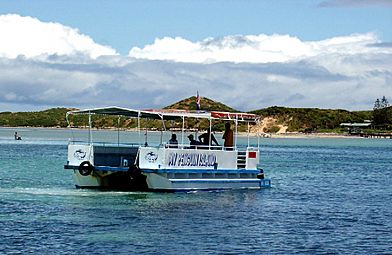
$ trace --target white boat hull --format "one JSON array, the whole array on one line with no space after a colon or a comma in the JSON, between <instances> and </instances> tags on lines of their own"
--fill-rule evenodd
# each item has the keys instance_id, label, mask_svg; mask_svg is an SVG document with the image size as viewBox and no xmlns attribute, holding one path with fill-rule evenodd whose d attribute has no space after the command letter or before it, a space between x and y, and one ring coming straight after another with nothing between
<instances>
[{"instance_id":1,"label":"white boat hull","mask_svg":"<svg viewBox=\"0 0 392 255\"><path fill-rule=\"evenodd\" d=\"M79 188L98 188L102 186L102 178L92 175L84 176L79 173L79 171L75 170L74 169L73 179L76 187Z\"/></svg>"},{"instance_id":2,"label":"white boat hull","mask_svg":"<svg viewBox=\"0 0 392 255\"><path fill-rule=\"evenodd\" d=\"M169 179L158 174L152 173L147 174L147 181L149 189L153 190L170 191L181 191L204 190L234 189L261 189L259 188L270 186L270 181L268 180L253 178L252 179L246 178L229 179L213 178L203 178L181 179Z\"/></svg>"},{"instance_id":3,"label":"white boat hull","mask_svg":"<svg viewBox=\"0 0 392 255\"><path fill-rule=\"evenodd\" d=\"M237 189L259 189L264 187L268 187L271 185L270 180L253 178L214 178L210 177L200 178L194 177L196 178L171 178L165 174L149 173L142 173L146 177L146 181L148 190L157 191L182 191L205 190ZM112 188L104 178L111 173L107 173L105 177L99 175L93 174L86 176L81 175L76 169L73 176L76 188L94 188L101 189Z\"/></svg>"}]
</instances>

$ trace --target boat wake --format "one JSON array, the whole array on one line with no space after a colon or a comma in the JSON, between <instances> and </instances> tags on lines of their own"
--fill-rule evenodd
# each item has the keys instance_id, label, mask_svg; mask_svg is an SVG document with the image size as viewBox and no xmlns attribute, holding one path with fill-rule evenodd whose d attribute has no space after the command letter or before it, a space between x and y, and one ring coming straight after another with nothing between
<instances>
[{"instance_id":1,"label":"boat wake","mask_svg":"<svg viewBox=\"0 0 392 255\"><path fill-rule=\"evenodd\" d=\"M106 195L107 196L122 196L132 194L140 194L143 192L137 192L115 191L108 191L102 192L95 190L83 190L75 189L53 188L29 188L16 187L12 188L0 188L0 194L10 194L8 195L17 194L35 195L56 196L65 196L88 197L92 197L97 196L101 197Z\"/></svg>"}]
</instances>

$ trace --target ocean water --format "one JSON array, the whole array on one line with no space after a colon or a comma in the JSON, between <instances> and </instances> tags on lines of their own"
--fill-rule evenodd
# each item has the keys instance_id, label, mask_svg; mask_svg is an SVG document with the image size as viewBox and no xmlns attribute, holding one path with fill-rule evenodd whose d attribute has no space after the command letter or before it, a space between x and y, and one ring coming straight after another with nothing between
<instances>
[{"instance_id":1,"label":"ocean water","mask_svg":"<svg viewBox=\"0 0 392 255\"><path fill-rule=\"evenodd\" d=\"M255 191L233 191L178 193L119 192L109 191L79 190L74 188L71 172L63 169L66 159L68 138L86 135L88 131L69 131L53 129L16 129L23 137L22 141L13 140L14 129L0 128L0 254L392 254L392 139L264 139L260 141L262 148L261 160L266 176L272 180L272 188ZM127 132L102 131L93 133L95 137L110 140L117 139L118 135L125 140L135 138L138 134ZM150 134L150 138L157 140L157 134ZM247 139L242 137L238 142L245 143Z\"/></svg>"}]
</instances>

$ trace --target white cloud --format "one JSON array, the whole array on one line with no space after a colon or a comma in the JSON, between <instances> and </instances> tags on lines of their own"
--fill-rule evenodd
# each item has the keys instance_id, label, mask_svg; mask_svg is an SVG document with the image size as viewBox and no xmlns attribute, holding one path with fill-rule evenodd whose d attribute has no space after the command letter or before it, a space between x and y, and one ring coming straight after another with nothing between
<instances>
[{"instance_id":1,"label":"white cloud","mask_svg":"<svg viewBox=\"0 0 392 255\"><path fill-rule=\"evenodd\" d=\"M347 55L362 53L380 52L383 49L367 47L370 44L380 43L376 35L372 33L366 34L356 34L348 36L337 37L320 41L302 41L296 37L285 35L263 35L228 36L221 38L208 38L199 42L191 42L181 38L170 38L156 39L154 43L143 48L134 47L129 51L129 56L141 59L158 60L167 60L180 62L199 63L233 62L238 63L244 62L249 63L265 63L298 61L317 56L327 56L336 53ZM384 51L390 51L390 49L384 49Z\"/></svg>"},{"instance_id":2,"label":"white cloud","mask_svg":"<svg viewBox=\"0 0 392 255\"><path fill-rule=\"evenodd\" d=\"M229 62L244 62L257 63L280 62L288 61L296 58L297 59L304 55L309 55L310 47L304 44L297 38L286 35L259 35L257 36L250 35L246 36L228 36L221 38L208 38L200 42L194 43L178 37L174 38L170 38L156 39L152 45L147 45L142 49L135 47L130 50L129 56L142 59L159 60L168 60L180 62L200 63Z\"/></svg>"},{"instance_id":3,"label":"white cloud","mask_svg":"<svg viewBox=\"0 0 392 255\"><path fill-rule=\"evenodd\" d=\"M96 43L89 37L80 33L77 29L71 28L58 23L50 23L42 22L35 18L29 17L25 17L15 14L9 14L5 15L0 15L0 57L14 58L22 54L28 58L43 55L72 55L83 54L95 58L102 55L113 55L117 52L110 47L100 45Z\"/></svg>"},{"instance_id":4,"label":"white cloud","mask_svg":"<svg viewBox=\"0 0 392 255\"><path fill-rule=\"evenodd\" d=\"M349 86L347 82L343 83L336 83L337 81L351 79L350 86L356 82L359 82L358 78L370 79L377 72L379 76L378 82L387 83L392 67L392 47L388 47L388 43L381 42L373 32L365 34L356 34L331 38L319 41L302 41L298 38L286 35L269 35L228 36L221 38L208 38L200 42L192 42L179 38L172 38L156 39L153 45L148 45L142 49L138 48L132 48L128 54L132 57L153 60L161 60L205 64L226 62L243 63L251 63L266 67L276 66L277 62L286 73L274 70L261 79L265 86L276 86L280 84L288 86L283 91L287 92L291 90L290 85L297 84L306 84L310 78L315 80L310 88L294 87L299 90L305 90L303 95L309 95L313 88L322 91L332 84L339 84L335 91L341 91L343 86ZM309 102L305 106L317 106L317 102L312 102L302 97L288 97L299 102ZM348 101L345 106L337 101L335 107L355 108L366 106L359 106L350 105ZM292 66L306 64L306 67L293 69ZM255 74L249 73L248 79L255 79ZM297 76L293 82L293 73ZM245 85L244 81L240 80L240 84ZM329 107L334 107L333 100ZM376 85L369 83L368 87ZM227 81L227 77L220 78ZM297 94L293 90L292 95ZM316 93L311 97L316 97ZM296 107L301 105L296 103ZM246 75L241 77L245 79Z\"/></svg>"},{"instance_id":5,"label":"white cloud","mask_svg":"<svg viewBox=\"0 0 392 255\"><path fill-rule=\"evenodd\" d=\"M208 38L199 42L193 42L180 38L164 38L142 48L132 48L128 57L116 55L111 48L94 43L93 40L74 29L59 24L39 22L37 19L15 15L1 15L0 20L0 111L27 110L62 106L83 108L113 105L135 108L159 108L193 95L198 90L202 97L208 97L222 102L240 110L253 110L275 105L295 107L341 108L353 110L371 109L375 99L384 95L392 102L392 48L388 42L383 42L373 33L342 36L319 41L303 41L296 37L285 35L264 35L228 36L221 38Z\"/></svg>"}]
</instances>

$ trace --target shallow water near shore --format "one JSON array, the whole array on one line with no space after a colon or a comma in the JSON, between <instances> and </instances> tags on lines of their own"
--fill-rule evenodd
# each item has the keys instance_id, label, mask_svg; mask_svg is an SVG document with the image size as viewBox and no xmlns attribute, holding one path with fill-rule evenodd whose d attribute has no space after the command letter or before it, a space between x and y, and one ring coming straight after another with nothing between
<instances>
[{"instance_id":1,"label":"shallow water near shore","mask_svg":"<svg viewBox=\"0 0 392 255\"><path fill-rule=\"evenodd\" d=\"M14 129L0 128L0 230L0 253L7 254L163 254L389 254L392 249L392 145L392 139L340 139L336 138L286 139L261 139L261 160L266 176L272 180L272 188L255 191L231 191L180 193L161 193L100 191L75 189L70 170L63 169L67 156L67 140L71 137L77 139L87 136L87 130L70 131L53 129ZM131 132L97 131L93 135L100 140L115 141L119 137L128 143L137 138L144 141L145 135ZM18 131L23 140L18 142L13 139L13 131ZM159 133L152 133L148 138L159 142ZM242 136L238 142L245 145L247 138ZM251 143L257 146L257 140L252 138ZM168 140L169 134L163 139Z\"/></svg>"}]
</instances>

